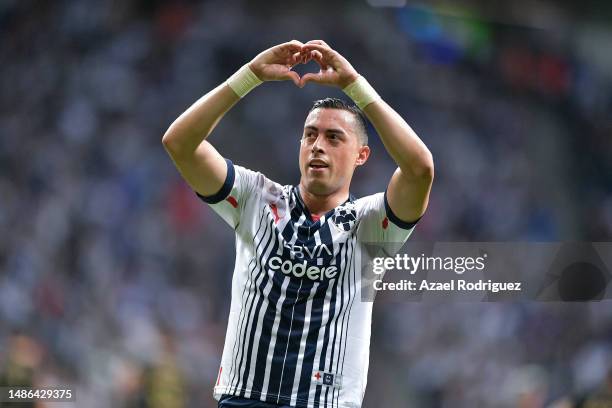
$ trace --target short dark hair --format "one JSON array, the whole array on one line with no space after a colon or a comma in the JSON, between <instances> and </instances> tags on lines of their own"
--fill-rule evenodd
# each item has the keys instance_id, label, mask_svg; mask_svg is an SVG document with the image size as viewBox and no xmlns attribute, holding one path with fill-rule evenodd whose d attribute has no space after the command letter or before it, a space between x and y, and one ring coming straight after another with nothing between
<instances>
[{"instance_id":1,"label":"short dark hair","mask_svg":"<svg viewBox=\"0 0 612 408\"><path fill-rule=\"evenodd\" d=\"M364 146L368 144L367 124L365 114L356 106L348 103L341 99L328 97L326 98L314 101L313 105L308 113L309 113L316 109L336 109L348 111L353 114L356 119L357 125L357 131L359 139Z\"/></svg>"}]
</instances>

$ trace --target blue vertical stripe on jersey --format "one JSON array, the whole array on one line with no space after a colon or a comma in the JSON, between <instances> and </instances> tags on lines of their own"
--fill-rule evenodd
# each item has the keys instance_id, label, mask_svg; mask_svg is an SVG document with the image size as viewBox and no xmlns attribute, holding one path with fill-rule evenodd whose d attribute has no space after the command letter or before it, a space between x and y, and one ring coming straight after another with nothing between
<instances>
[{"instance_id":1,"label":"blue vertical stripe on jersey","mask_svg":"<svg viewBox=\"0 0 612 408\"><path fill-rule=\"evenodd\" d=\"M230 388L234 381L234 375L237 368L237 360L238 354L236 351L236 346L239 345L238 350L242 350L243 346L239 344L240 335L245 325L246 309L249 303L249 298L251 294L252 290L250 290L251 285L255 283L256 279L253 279L254 269L252 269L252 264L254 260L249 263L249 272L250 284L244 286L242 295L242 299L244 299L247 288L249 289L246 301L241 301L241 308L235 333L234 345L232 351L232 363L228 375L230 382ZM256 243L256 239L260 232L262 226L266 225L263 220L265 213L262 209L262 215L259 220L259 224L255 234L253 237L253 247L256 252L262 241ZM237 386L234 386L234 391Z\"/></svg>"},{"instance_id":2,"label":"blue vertical stripe on jersey","mask_svg":"<svg viewBox=\"0 0 612 408\"><path fill-rule=\"evenodd\" d=\"M343 315L343 335L340 340L342 349L342 367L339 369L340 356L336 360L336 365L335 372L343 376L344 362L347 346L346 346L348 338L348 324L350 320L350 313L356 298L357 292L357 279L355 265L355 259L354 254L356 242L356 238L352 236L351 241L347 243L348 248L345 261L349 264L346 266L347 274L347 282L345 287L348 287L348 299L345 305L351 304L347 307L344 307L343 314L348 316L345 321ZM338 406L339 390L335 390L336 394L336 406ZM352 283L350 282L351 278L354 279Z\"/></svg>"},{"instance_id":3,"label":"blue vertical stripe on jersey","mask_svg":"<svg viewBox=\"0 0 612 408\"><path fill-rule=\"evenodd\" d=\"M288 394L281 392L281 385L284 376L291 377L295 369L296 358L291 354L289 354L289 345L295 342L295 333L300 334L297 326L304 326L299 320L295 322L295 306L299 300L299 296L305 279L293 278L293 276L287 289L287 293L291 293L291 284L295 282L298 287L295 296L287 295L283 304L283 308L281 312L286 321L288 320L286 331L282 324L283 319L281 317L281 323L277 332L277 337L273 361L272 360L271 377L268 386L268 392L272 392L272 395L277 395L276 403L289 403L291 399L290 393ZM272 375L272 374L280 368L279 376ZM285 311L291 315L285 317ZM278 356L282 356L282 360L278 359Z\"/></svg>"},{"instance_id":4,"label":"blue vertical stripe on jersey","mask_svg":"<svg viewBox=\"0 0 612 408\"><path fill-rule=\"evenodd\" d=\"M299 291L293 307L293 320L286 349L282 375L279 390L279 394L287 396L291 396L293 388L293 384L297 367L299 356L300 343L302 336L306 319L306 313L308 300L308 296L315 282L302 286ZM303 283L307 279L302 279ZM300 296L303 292L304 296Z\"/></svg>"},{"instance_id":5,"label":"blue vertical stripe on jersey","mask_svg":"<svg viewBox=\"0 0 612 408\"><path fill-rule=\"evenodd\" d=\"M355 266L355 248L356 244L356 240L354 237L351 241L351 253L349 257L350 262L349 269L351 272L349 276L353 278L353 282L351 283L349 278L348 286L354 290L352 298L348 307L348 313L346 321L346 329L348 333L348 325L351 320L351 312L353 309L353 304L355 303L355 299L357 299L357 275L359 272ZM346 355L346 351L347 347L346 344L348 340L348 335L344 337L344 343L342 357L342 366L340 369L340 375L344 375L344 363ZM338 363L340 360L338 358Z\"/></svg>"},{"instance_id":6,"label":"blue vertical stripe on jersey","mask_svg":"<svg viewBox=\"0 0 612 408\"><path fill-rule=\"evenodd\" d=\"M260 258L260 262L266 273L266 279L260 284L260 290L262 293L267 283L270 279L272 284L268 297L267 295L268 304L264 313L260 333L256 333L256 325L254 324L251 331L251 341L254 341L256 334L258 335L259 346L255 358L255 367L252 391L256 393L261 393L263 388L264 378L266 369L268 349L275 334L272 332L273 328L277 305L281 296L282 286L284 279L284 274L280 273L280 275L276 273L271 276L266 266L267 259L264 253L255 255ZM280 245L278 232L274 226L274 222L271 220L274 239L272 242L272 248L269 254L275 254L278 250ZM263 302L263 295L257 305L257 312L254 316L258 316ZM249 349L249 361L252 354Z\"/></svg>"},{"instance_id":7,"label":"blue vertical stripe on jersey","mask_svg":"<svg viewBox=\"0 0 612 408\"><path fill-rule=\"evenodd\" d=\"M337 295L338 279L334 279L329 307L329 313L327 321L324 328L323 346L320 352L319 361L316 366L318 370L325 370L325 361L327 356L330 337L331 324L335 317L336 311L336 299ZM317 385L315 394L314 403L315 408L319 406L322 387L321 385ZM326 222L328 236L326 236L326 241L332 243L331 233L329 230L329 224Z\"/></svg>"},{"instance_id":8,"label":"blue vertical stripe on jersey","mask_svg":"<svg viewBox=\"0 0 612 408\"><path fill-rule=\"evenodd\" d=\"M342 253L343 246L341 243L337 254L333 262L338 268L338 272L334 286L332 298L332 303L334 306L334 310L342 310L343 294L342 285L339 285L345 273L345 267L346 263L342 265ZM338 324L338 319L340 315L337 312L333 317L330 310L330 316L328 322L330 332L326 332L327 337L329 340L331 329L331 322L334 321L334 335L331 344L331 350L325 350L330 352L329 361L330 359L330 365L334 358L334 353L336 346L336 339ZM323 359L323 370L330 371L328 367L325 367L325 363L326 357L322 355ZM325 393L325 404L327 407L327 394L330 388L326 386ZM338 295L338 290L340 290L340 302L337 301ZM333 222L332 219L325 224L329 225L328 222ZM332 240L331 231L330 233L330 241ZM324 349L330 349L326 347L324 342Z\"/></svg>"},{"instance_id":9,"label":"blue vertical stripe on jersey","mask_svg":"<svg viewBox=\"0 0 612 408\"><path fill-rule=\"evenodd\" d=\"M316 353L318 334L322 323L325 295L328 285L322 285L317 288L315 296L311 299L312 305L311 310L310 325L307 336L300 380L298 390L298 400L308 400L312 373L314 369L314 361Z\"/></svg>"},{"instance_id":10,"label":"blue vertical stripe on jersey","mask_svg":"<svg viewBox=\"0 0 612 408\"><path fill-rule=\"evenodd\" d=\"M273 251L276 244L273 221L266 217L266 229L261 241L264 242L262 249L255 252L255 267L257 270L257 280L262 277L260 284L253 289L251 305L249 311L247 321L251 323L251 328L250 333L247 333L249 325L247 324L244 329L242 345L242 351L238 365L237 381L236 386L240 385L242 397L245 393L245 387L248 377L257 322L255 318L259 314L264 298L261 294L267 283L268 277L265 267L265 262L262 258L267 251L268 247L272 246ZM252 307L257 300L255 308ZM249 341L247 346L247 335ZM261 252L261 257L257 255ZM246 362L244 358L246 353ZM244 372L244 376L240 374Z\"/></svg>"},{"instance_id":11,"label":"blue vertical stripe on jersey","mask_svg":"<svg viewBox=\"0 0 612 408\"><path fill-rule=\"evenodd\" d=\"M280 386L281 376L285 359L285 353L289 338L290 325L292 322L292 316L285 313L291 310L291 306L296 300L295 295L299 289L301 279L287 277L289 280L284 301L282 302L280 312L281 316L277 330L274 334L275 338L275 342L273 351L267 392L275 396ZM274 275L279 276L285 279L283 272L278 272ZM276 313L276 307L271 312Z\"/></svg>"},{"instance_id":12,"label":"blue vertical stripe on jersey","mask_svg":"<svg viewBox=\"0 0 612 408\"><path fill-rule=\"evenodd\" d=\"M340 298L339 307L341 312L334 321L334 334L332 342L332 346L329 364L329 366L325 367L325 371L331 372L337 374L337 372L333 368L333 364L337 356L338 351L336 349L338 333L338 323L341 317L344 319L345 313L345 308L341 307L344 305L344 289L347 285L340 285ZM347 274L347 259L346 257L348 252L347 245L340 244L341 246L337 256L337 264L342 266L342 274L338 276L338 281L343 282ZM325 404L327 404L329 390L329 386L325 392ZM340 343L343 333L343 325L340 324L341 329L340 336ZM333 394L335 388L332 391L332 401L331 405L333 408Z\"/></svg>"}]
</instances>

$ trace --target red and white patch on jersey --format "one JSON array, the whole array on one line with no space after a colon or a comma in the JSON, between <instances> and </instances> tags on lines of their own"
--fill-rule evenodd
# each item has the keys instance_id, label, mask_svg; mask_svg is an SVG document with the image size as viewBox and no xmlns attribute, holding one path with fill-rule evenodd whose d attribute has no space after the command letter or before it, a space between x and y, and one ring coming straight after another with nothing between
<instances>
[{"instance_id":1,"label":"red and white patch on jersey","mask_svg":"<svg viewBox=\"0 0 612 408\"><path fill-rule=\"evenodd\" d=\"M278 213L278 209L276 205L274 204L270 204L270 207L274 216L274 223L277 224L280 219L280 217Z\"/></svg>"},{"instance_id":2,"label":"red and white patch on jersey","mask_svg":"<svg viewBox=\"0 0 612 408\"><path fill-rule=\"evenodd\" d=\"M389 222L388 217L385 217L382 222L382 227L383 229L387 229L388 227Z\"/></svg>"},{"instance_id":3,"label":"red and white patch on jersey","mask_svg":"<svg viewBox=\"0 0 612 408\"><path fill-rule=\"evenodd\" d=\"M230 195L226 200L227 201L235 208L239 207L238 206L238 203L235 197Z\"/></svg>"},{"instance_id":4,"label":"red and white patch on jersey","mask_svg":"<svg viewBox=\"0 0 612 408\"><path fill-rule=\"evenodd\" d=\"M218 386L220 383L221 376L222 372L222 367L221 365L219 371L216 385Z\"/></svg>"}]
</instances>

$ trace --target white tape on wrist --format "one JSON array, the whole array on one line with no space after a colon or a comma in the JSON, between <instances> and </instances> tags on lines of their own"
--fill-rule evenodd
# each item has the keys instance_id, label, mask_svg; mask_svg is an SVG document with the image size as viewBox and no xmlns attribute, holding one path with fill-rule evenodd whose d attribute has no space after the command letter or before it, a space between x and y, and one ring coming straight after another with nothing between
<instances>
[{"instance_id":1,"label":"white tape on wrist","mask_svg":"<svg viewBox=\"0 0 612 408\"><path fill-rule=\"evenodd\" d=\"M242 98L252 90L263 82L252 72L247 63L236 72L229 78L228 78L226 82L239 97Z\"/></svg>"},{"instance_id":2,"label":"white tape on wrist","mask_svg":"<svg viewBox=\"0 0 612 408\"><path fill-rule=\"evenodd\" d=\"M356 80L344 88L343 92L352 99L359 108L363 110L365 107L371 103L382 99L379 95L363 76L359 76Z\"/></svg>"}]
</instances>

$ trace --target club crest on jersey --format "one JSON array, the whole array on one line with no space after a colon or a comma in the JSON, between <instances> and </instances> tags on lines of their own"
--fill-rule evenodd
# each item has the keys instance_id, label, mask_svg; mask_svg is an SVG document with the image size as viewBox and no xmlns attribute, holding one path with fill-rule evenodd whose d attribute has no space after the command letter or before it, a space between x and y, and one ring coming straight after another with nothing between
<instances>
[{"instance_id":1,"label":"club crest on jersey","mask_svg":"<svg viewBox=\"0 0 612 408\"><path fill-rule=\"evenodd\" d=\"M342 376L340 374L336 374L322 371L318 370L313 371L312 380L315 384L334 388L341 389L341 380Z\"/></svg>"},{"instance_id":2,"label":"club crest on jersey","mask_svg":"<svg viewBox=\"0 0 612 408\"><path fill-rule=\"evenodd\" d=\"M341 229L348 232L352 229L355 224L356 218L356 211L353 204L350 203L338 208L335 212L332 217L332 222Z\"/></svg>"}]
</instances>

